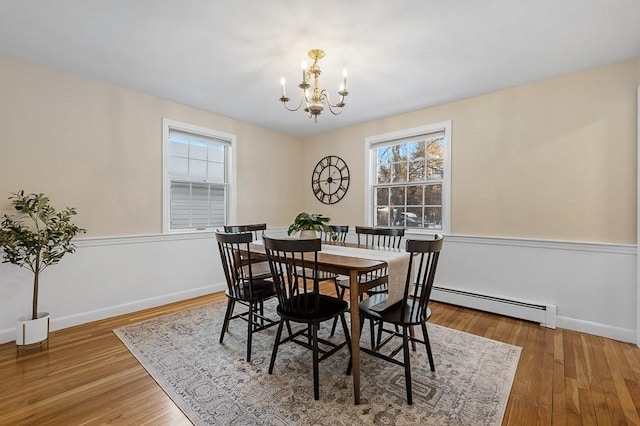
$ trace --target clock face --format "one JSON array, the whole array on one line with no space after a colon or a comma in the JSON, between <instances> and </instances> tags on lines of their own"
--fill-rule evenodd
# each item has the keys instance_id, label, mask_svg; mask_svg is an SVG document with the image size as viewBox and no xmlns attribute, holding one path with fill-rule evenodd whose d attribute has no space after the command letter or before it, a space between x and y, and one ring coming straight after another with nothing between
<instances>
[{"instance_id":1,"label":"clock face","mask_svg":"<svg viewBox=\"0 0 640 426\"><path fill-rule=\"evenodd\" d=\"M350 180L349 170L345 162L339 157L330 155L320 160L315 167L312 176L312 189L317 199L325 204L335 204L343 198L347 191L349 186Z\"/></svg>"}]
</instances>

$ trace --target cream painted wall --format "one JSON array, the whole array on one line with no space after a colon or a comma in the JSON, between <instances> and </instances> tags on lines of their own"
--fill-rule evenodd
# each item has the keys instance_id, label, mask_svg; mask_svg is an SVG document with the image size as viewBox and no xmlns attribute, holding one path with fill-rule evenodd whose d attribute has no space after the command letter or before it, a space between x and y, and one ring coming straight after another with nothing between
<instances>
[{"instance_id":1,"label":"cream painted wall","mask_svg":"<svg viewBox=\"0 0 640 426\"><path fill-rule=\"evenodd\" d=\"M301 166L291 167L293 159L301 158L302 148L299 139L172 102L0 55L0 119L2 131L0 142L0 213L10 208L9 193L18 190L47 193L58 208L70 205L78 208L77 224L88 229L89 237L159 234L162 230L162 118L168 118L237 135L237 212L236 223L267 222L269 226L284 226L300 210Z\"/></svg>"},{"instance_id":2,"label":"cream painted wall","mask_svg":"<svg viewBox=\"0 0 640 426\"><path fill-rule=\"evenodd\" d=\"M302 201L304 210L324 213L332 218L332 224L364 224L364 137L445 121L452 120L452 234L636 244L636 94L640 79L640 58L431 108L383 119L304 140ZM311 171L319 159L330 154L341 156L350 168L352 179L348 193L343 200L331 207L316 201L310 188Z\"/></svg>"}]
</instances>

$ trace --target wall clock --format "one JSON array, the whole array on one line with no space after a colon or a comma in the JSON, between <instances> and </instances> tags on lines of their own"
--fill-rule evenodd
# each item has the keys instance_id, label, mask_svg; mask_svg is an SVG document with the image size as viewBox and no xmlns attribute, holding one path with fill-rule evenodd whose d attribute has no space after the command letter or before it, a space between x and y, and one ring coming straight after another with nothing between
<instances>
[{"instance_id":1,"label":"wall clock","mask_svg":"<svg viewBox=\"0 0 640 426\"><path fill-rule=\"evenodd\" d=\"M331 155L325 157L318 162L313 171L312 176L312 189L317 199L325 204L335 204L343 198L347 191L349 186L350 180L349 170L347 164L339 157Z\"/></svg>"}]
</instances>

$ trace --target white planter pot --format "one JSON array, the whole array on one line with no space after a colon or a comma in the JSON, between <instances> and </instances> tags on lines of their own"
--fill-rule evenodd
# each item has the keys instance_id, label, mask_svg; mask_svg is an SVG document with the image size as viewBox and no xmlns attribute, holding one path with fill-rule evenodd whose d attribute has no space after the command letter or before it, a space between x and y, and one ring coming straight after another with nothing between
<instances>
[{"instance_id":1,"label":"white planter pot","mask_svg":"<svg viewBox=\"0 0 640 426\"><path fill-rule=\"evenodd\" d=\"M301 232L300 230L299 238L302 239L315 239L319 238L318 235L317 231L311 230L302 230Z\"/></svg>"},{"instance_id":2,"label":"white planter pot","mask_svg":"<svg viewBox=\"0 0 640 426\"><path fill-rule=\"evenodd\" d=\"M48 312L40 312L37 319L33 320L31 316L27 316L19 318L16 329L16 344L19 346L29 345L42 342L48 339L50 327L50 317Z\"/></svg>"}]
</instances>

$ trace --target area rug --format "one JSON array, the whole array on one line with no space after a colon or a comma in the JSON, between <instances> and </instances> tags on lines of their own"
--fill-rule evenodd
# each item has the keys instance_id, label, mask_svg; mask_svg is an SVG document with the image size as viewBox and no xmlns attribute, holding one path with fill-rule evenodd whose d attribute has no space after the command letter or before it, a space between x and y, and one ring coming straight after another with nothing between
<instances>
[{"instance_id":1,"label":"area rug","mask_svg":"<svg viewBox=\"0 0 640 426\"><path fill-rule=\"evenodd\" d=\"M414 405L407 405L403 367L361 353L361 405L353 405L352 377L344 375L348 360L348 351L346 347L320 364L320 401L313 400L311 351L290 342L280 346L273 375L267 373L276 330L272 327L254 335L251 364L245 361L246 343L246 322L239 320L232 321L223 345L218 340L227 303L217 302L113 330L125 345L194 425L497 425L501 423L522 348L428 323L429 334L436 366L436 372L430 371L424 345L411 354ZM331 322L321 327L320 336L328 339ZM366 324L360 344L369 346L368 329ZM342 333L336 332L333 341L343 339ZM275 312L274 306L265 306L266 312Z\"/></svg>"}]
</instances>

